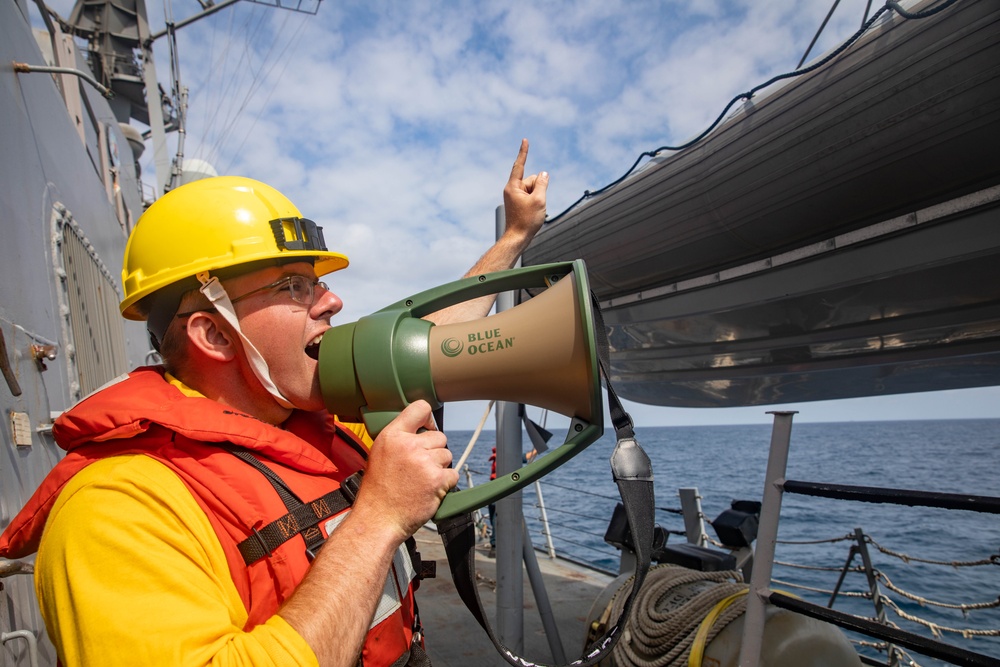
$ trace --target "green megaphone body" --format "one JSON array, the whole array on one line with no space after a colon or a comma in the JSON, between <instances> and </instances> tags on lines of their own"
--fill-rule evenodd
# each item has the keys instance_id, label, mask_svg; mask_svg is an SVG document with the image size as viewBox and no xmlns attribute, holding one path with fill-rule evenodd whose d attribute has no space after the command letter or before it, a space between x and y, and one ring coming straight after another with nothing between
<instances>
[{"instance_id":1,"label":"green megaphone body","mask_svg":"<svg viewBox=\"0 0 1000 667\"><path fill-rule=\"evenodd\" d=\"M453 400L496 399L540 406L571 418L565 443L518 470L476 487L447 494L435 517L439 520L481 508L535 481L574 456L603 435L603 415L592 304L584 261L580 260L473 276L419 293L354 322L332 328L323 336L319 357L320 382L326 407L344 421L363 421L373 438L412 401L423 399L436 409ZM502 313L470 321L439 326L420 318L461 302L505 291L546 287L538 296Z\"/></svg>"}]
</instances>

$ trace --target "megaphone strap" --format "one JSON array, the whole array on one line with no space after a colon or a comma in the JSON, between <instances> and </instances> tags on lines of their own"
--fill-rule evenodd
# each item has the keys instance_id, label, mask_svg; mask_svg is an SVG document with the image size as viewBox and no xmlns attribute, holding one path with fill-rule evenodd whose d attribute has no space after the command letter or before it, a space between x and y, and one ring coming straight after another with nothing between
<instances>
[{"instance_id":1,"label":"megaphone strap","mask_svg":"<svg viewBox=\"0 0 1000 667\"><path fill-rule=\"evenodd\" d=\"M601 373L605 379L607 393L609 398L609 411L618 439L629 438L634 438L634 424L631 417L624 408L613 387L610 374L610 346L599 300L596 294L591 290L592 311L595 322L595 330L598 362Z\"/></svg>"},{"instance_id":2,"label":"megaphone strap","mask_svg":"<svg viewBox=\"0 0 1000 667\"><path fill-rule=\"evenodd\" d=\"M232 302L218 276L211 275L207 270L196 275L201 284L199 290L213 305L217 311L235 331L243 344L245 354L252 371L266 391L284 408L294 408L293 404L285 397L274 383L270 375L270 371L263 357L254 345L243 332Z\"/></svg>"},{"instance_id":3,"label":"megaphone strap","mask_svg":"<svg viewBox=\"0 0 1000 667\"><path fill-rule=\"evenodd\" d=\"M612 472L620 494L634 541L636 565L632 588L617 619L581 659L568 663L568 667L587 667L597 664L611 652L620 637L634 601L644 581L650 565L653 544L655 504L651 463L635 437L632 419L614 392L609 373L609 346L598 299L592 292L600 367L605 379L611 416L616 431L617 443L611 458ZM457 591L466 606L484 629L502 657L514 667L545 667L516 655L496 637L484 612L475 581L475 527L471 514L462 514L437 522Z\"/></svg>"},{"instance_id":4,"label":"megaphone strap","mask_svg":"<svg viewBox=\"0 0 1000 667\"><path fill-rule=\"evenodd\" d=\"M587 667L597 664L611 652L621 635L633 603L646 577L652 553L654 500L651 476L636 468L634 450L643 451L634 439L619 440L612 458L613 470L635 543L636 565L632 588L616 621L591 647L587 654L567 665L571 667ZM532 662L515 654L498 639L484 613L476 584L474 547L477 539L472 514L464 514L438 522L437 527L443 542L456 588L463 602L486 632L498 651L508 663L516 667L545 667L540 663ZM647 458L643 452L640 458ZM614 470L619 467L625 470Z\"/></svg>"}]
</instances>

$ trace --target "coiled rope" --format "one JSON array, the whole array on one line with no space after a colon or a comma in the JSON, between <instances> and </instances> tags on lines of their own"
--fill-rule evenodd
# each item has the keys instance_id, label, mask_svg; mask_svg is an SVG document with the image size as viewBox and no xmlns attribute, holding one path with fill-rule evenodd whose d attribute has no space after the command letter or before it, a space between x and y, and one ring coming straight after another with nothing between
<instances>
[{"instance_id":1,"label":"coiled rope","mask_svg":"<svg viewBox=\"0 0 1000 667\"><path fill-rule=\"evenodd\" d=\"M646 581L635 602L622 636L613 653L615 664L621 667L686 667L693 647L700 651L731 622L744 613L747 588L739 571L699 572L672 565L658 565L649 570ZM611 618L617 617L623 607L625 595L616 594L609 607ZM678 588L706 581L716 585L695 587L683 592ZM699 633L703 620L711 615L714 619L709 628ZM679 596L686 600L680 608L676 608ZM627 581L622 590L628 591Z\"/></svg>"}]
</instances>

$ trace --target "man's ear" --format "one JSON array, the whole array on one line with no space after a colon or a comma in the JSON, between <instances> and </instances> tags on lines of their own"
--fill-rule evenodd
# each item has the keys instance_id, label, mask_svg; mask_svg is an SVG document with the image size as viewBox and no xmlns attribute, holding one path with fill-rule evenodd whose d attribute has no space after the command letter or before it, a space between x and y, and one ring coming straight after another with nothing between
<instances>
[{"instance_id":1,"label":"man's ear","mask_svg":"<svg viewBox=\"0 0 1000 667\"><path fill-rule=\"evenodd\" d=\"M214 360L221 362L227 362L233 360L237 355L238 349L231 331L219 314L202 311L198 311L189 316L187 327L187 336L192 345L203 354Z\"/></svg>"}]
</instances>

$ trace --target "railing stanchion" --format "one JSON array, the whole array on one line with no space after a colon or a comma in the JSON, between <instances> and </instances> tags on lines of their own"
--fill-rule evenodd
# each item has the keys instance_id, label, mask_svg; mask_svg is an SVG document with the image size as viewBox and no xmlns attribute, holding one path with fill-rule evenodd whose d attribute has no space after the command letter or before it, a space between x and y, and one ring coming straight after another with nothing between
<instances>
[{"instance_id":1,"label":"railing stanchion","mask_svg":"<svg viewBox=\"0 0 1000 667\"><path fill-rule=\"evenodd\" d=\"M535 488L540 512L540 516L546 541L548 556L552 559L556 558L556 554L549 525L541 487L540 481L535 481Z\"/></svg>"},{"instance_id":2,"label":"railing stanchion","mask_svg":"<svg viewBox=\"0 0 1000 667\"><path fill-rule=\"evenodd\" d=\"M855 536L857 547L861 558L879 623L886 625L886 614L879 587L878 579L872 563L863 531L860 527L855 527ZM887 641L888 667L899 667L899 657L895 646Z\"/></svg>"},{"instance_id":3,"label":"railing stanchion","mask_svg":"<svg viewBox=\"0 0 1000 667\"><path fill-rule=\"evenodd\" d=\"M700 495L697 488L679 488L678 493L680 501L687 542L699 546L706 546L708 539L705 529Z\"/></svg>"},{"instance_id":4,"label":"railing stanchion","mask_svg":"<svg viewBox=\"0 0 1000 667\"><path fill-rule=\"evenodd\" d=\"M782 498L782 485L785 477L789 448L792 420L795 411L772 411L774 416L761 513L745 617L739 667L755 667L759 664L763 637L766 608L766 601L769 595Z\"/></svg>"}]
</instances>

